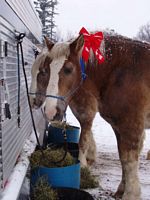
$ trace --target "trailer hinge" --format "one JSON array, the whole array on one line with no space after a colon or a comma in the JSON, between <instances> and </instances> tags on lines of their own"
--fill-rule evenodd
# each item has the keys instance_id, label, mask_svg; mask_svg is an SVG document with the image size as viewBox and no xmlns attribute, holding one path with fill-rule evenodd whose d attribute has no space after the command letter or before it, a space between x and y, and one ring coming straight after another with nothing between
<instances>
[{"instance_id":1,"label":"trailer hinge","mask_svg":"<svg viewBox=\"0 0 150 200\"><path fill-rule=\"evenodd\" d=\"M2 58L7 57L8 51L8 42L6 41L0 40L0 58Z\"/></svg>"}]
</instances>

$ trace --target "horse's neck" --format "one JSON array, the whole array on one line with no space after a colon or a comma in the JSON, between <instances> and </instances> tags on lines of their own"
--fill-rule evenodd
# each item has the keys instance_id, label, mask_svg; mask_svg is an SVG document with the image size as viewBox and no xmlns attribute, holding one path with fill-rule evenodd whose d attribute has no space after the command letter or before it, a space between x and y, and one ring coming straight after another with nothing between
<instances>
[{"instance_id":1,"label":"horse's neck","mask_svg":"<svg viewBox=\"0 0 150 200\"><path fill-rule=\"evenodd\" d=\"M116 37L109 37L108 40L105 41L105 59L104 63L100 64L97 63L99 62L95 59L97 58L92 59L90 63L89 61L86 67L86 72L89 80L93 82L94 83L96 87L100 88L104 86L108 81L109 78L113 71L117 69L119 67L124 67L124 65L128 66L130 62L130 59L126 59L126 57L130 52L132 50L126 51L128 50L122 38L120 39Z\"/></svg>"},{"instance_id":2,"label":"horse's neck","mask_svg":"<svg viewBox=\"0 0 150 200\"><path fill-rule=\"evenodd\" d=\"M98 64L98 63L95 57L93 61L88 63L87 66L86 72L89 79L91 81L94 83L95 87L97 87L100 92L102 88L106 88L106 85L108 85L110 81L114 79L118 72L120 72L124 74L127 72L133 75L134 75L134 69L136 69L136 73L137 72L141 73L141 69L143 72L147 70L147 66L149 62L150 57L149 50L150 47L149 44L144 44L141 42L126 38L119 36L110 37L105 41L105 60L103 64Z\"/></svg>"}]
</instances>

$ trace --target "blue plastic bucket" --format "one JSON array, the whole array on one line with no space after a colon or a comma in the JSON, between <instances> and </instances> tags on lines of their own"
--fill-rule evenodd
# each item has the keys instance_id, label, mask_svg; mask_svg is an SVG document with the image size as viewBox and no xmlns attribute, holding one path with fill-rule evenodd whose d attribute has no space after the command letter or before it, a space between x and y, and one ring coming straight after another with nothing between
<instances>
[{"instance_id":1,"label":"blue plastic bucket","mask_svg":"<svg viewBox=\"0 0 150 200\"><path fill-rule=\"evenodd\" d=\"M38 167L33 170L32 169L31 176L31 187L35 185L38 180L39 177L46 177L50 186L55 187L63 187L74 188L79 189L80 187L80 163L79 160L76 164L65 167L48 168L46 167Z\"/></svg>"},{"instance_id":2,"label":"blue plastic bucket","mask_svg":"<svg viewBox=\"0 0 150 200\"><path fill-rule=\"evenodd\" d=\"M63 143L64 141L63 129L51 126L49 127L48 136L48 143ZM80 142L79 141L79 136L80 128L75 126L69 126L70 128L66 130L67 140L67 142L76 143Z\"/></svg>"}]
</instances>

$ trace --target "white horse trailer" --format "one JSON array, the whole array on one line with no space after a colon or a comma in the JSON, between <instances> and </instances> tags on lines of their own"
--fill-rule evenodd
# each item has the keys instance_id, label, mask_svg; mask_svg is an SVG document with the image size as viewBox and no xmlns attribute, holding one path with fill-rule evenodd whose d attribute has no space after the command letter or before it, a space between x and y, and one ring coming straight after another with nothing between
<instances>
[{"instance_id":1,"label":"white horse trailer","mask_svg":"<svg viewBox=\"0 0 150 200\"><path fill-rule=\"evenodd\" d=\"M28 80L30 86L30 76L31 66L35 58L33 48L36 48L35 44L41 43L42 35L42 26L33 5L33 2L29 0L0 0L0 192L4 191L5 185L6 185L19 156L24 144L26 139L31 132L32 128L31 120L28 106L27 99L25 83L22 68L21 61L20 62L20 127L18 127L18 122L17 120L18 116L17 112L18 106L18 90L19 86L18 77L18 63L17 44L16 35L20 33L25 33L26 37L22 41L25 64L25 68ZM21 54L19 59L21 60Z\"/></svg>"}]
</instances>

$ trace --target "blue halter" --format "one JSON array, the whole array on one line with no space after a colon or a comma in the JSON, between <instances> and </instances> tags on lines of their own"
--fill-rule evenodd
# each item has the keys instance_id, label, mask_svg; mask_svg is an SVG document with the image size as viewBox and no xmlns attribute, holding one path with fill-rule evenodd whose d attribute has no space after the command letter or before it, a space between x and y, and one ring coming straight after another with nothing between
<instances>
[{"instance_id":1,"label":"blue halter","mask_svg":"<svg viewBox=\"0 0 150 200\"><path fill-rule=\"evenodd\" d=\"M85 63L83 59L84 58L80 58L80 62L81 70L81 74L82 80L85 80L87 76L85 72Z\"/></svg>"}]
</instances>

